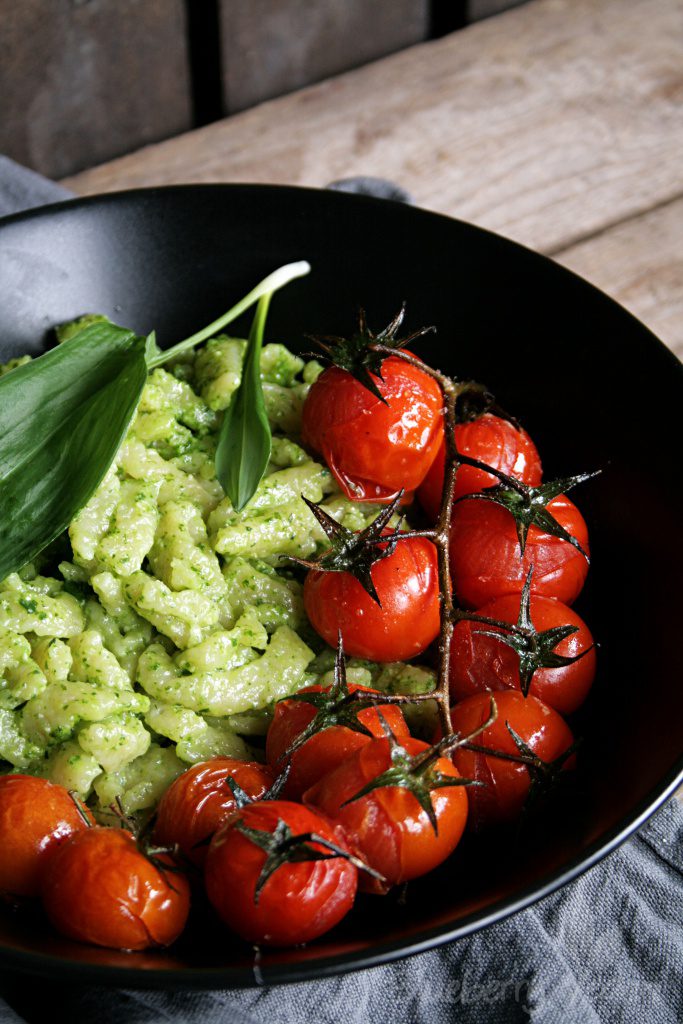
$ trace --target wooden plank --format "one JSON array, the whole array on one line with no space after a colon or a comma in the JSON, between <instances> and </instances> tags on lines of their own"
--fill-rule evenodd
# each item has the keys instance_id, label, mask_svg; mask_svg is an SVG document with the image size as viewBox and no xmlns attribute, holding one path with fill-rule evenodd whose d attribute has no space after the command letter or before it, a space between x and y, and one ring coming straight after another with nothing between
<instances>
[{"instance_id":1,"label":"wooden plank","mask_svg":"<svg viewBox=\"0 0 683 1024\"><path fill-rule=\"evenodd\" d=\"M528 0L467 0L466 8L468 21L476 21L502 12L527 1Z\"/></svg>"},{"instance_id":2,"label":"wooden plank","mask_svg":"<svg viewBox=\"0 0 683 1024\"><path fill-rule=\"evenodd\" d=\"M681 188L680 155L683 151L681 19L683 0L535 0L514 10L236 116L67 180L66 184L82 194L143 185L193 181L249 181L323 185L331 180L362 173L392 178L409 189L421 205L471 220L545 251L559 250L614 221L639 213L678 194Z\"/></svg>"},{"instance_id":3,"label":"wooden plank","mask_svg":"<svg viewBox=\"0 0 683 1024\"><path fill-rule=\"evenodd\" d=\"M184 0L49 0L0 0L0 151L49 176L60 176L185 130L191 126L190 88L185 38Z\"/></svg>"},{"instance_id":4,"label":"wooden plank","mask_svg":"<svg viewBox=\"0 0 683 1024\"><path fill-rule=\"evenodd\" d=\"M429 19L428 0L391 0L390 4L370 4L365 0L318 0L313 4L308 0L252 0L247 4L226 0L220 0L221 50L223 61L224 111L232 113L364 64L424 40L427 36Z\"/></svg>"},{"instance_id":5,"label":"wooden plank","mask_svg":"<svg viewBox=\"0 0 683 1024\"><path fill-rule=\"evenodd\" d=\"M683 197L612 228L589 240L565 250L554 257L561 263L586 278L609 294L650 327L683 360Z\"/></svg>"}]
</instances>

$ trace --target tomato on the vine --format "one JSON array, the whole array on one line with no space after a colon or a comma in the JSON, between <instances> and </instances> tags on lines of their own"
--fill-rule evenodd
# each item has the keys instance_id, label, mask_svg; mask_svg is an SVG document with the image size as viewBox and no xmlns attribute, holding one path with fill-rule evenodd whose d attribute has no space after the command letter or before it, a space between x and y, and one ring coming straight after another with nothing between
<instances>
[{"instance_id":1,"label":"tomato on the vine","mask_svg":"<svg viewBox=\"0 0 683 1024\"><path fill-rule=\"evenodd\" d=\"M20 774L10 774L0 777L0 894L8 896L36 896L39 890L41 874L48 859L71 835L87 828L86 818L95 823L86 808L79 810L66 788L41 778Z\"/></svg>"},{"instance_id":2,"label":"tomato on the vine","mask_svg":"<svg viewBox=\"0 0 683 1024\"><path fill-rule=\"evenodd\" d=\"M342 827L313 810L293 802L276 800L253 803L236 813L214 836L207 857L205 877L208 897L222 920L248 942L278 946L294 945L312 940L336 925L352 907L357 889L358 868L343 855L350 853Z\"/></svg>"},{"instance_id":3,"label":"tomato on the vine","mask_svg":"<svg viewBox=\"0 0 683 1024\"><path fill-rule=\"evenodd\" d=\"M491 750L490 754L460 747L454 751L453 762L461 774L483 784L469 789L470 823L475 827L513 820L519 817L530 794L532 781L537 788L547 786L556 772L574 767L575 759L573 753L563 760L573 743L572 732L560 714L532 695L525 698L519 691L505 690L494 695L498 713L496 720L473 740L473 744ZM466 698L450 710L453 729L461 735L469 735L485 723L489 717L491 706L491 694L483 693ZM518 735L522 748L526 746L542 763L532 767L520 760L510 760L496 756L494 751L520 758L526 756L509 729Z\"/></svg>"},{"instance_id":4,"label":"tomato on the vine","mask_svg":"<svg viewBox=\"0 0 683 1024\"><path fill-rule=\"evenodd\" d=\"M531 668L536 662L528 691L562 714L571 714L583 703L591 687L595 674L596 658L592 635L582 618L565 603L539 595L530 595L530 617L536 634L523 649L531 652L528 658ZM451 648L450 671L451 696L458 701L480 692L521 688L520 656L512 644L504 642L505 631L493 625L463 619L455 627ZM520 596L515 593L497 598L477 610L477 615L512 624L517 624L520 611ZM545 634L552 640L552 632L563 626L577 630L555 643L543 648L544 658L540 649ZM569 663L553 663L565 659L576 659Z\"/></svg>"},{"instance_id":5,"label":"tomato on the vine","mask_svg":"<svg viewBox=\"0 0 683 1024\"><path fill-rule=\"evenodd\" d=\"M424 371L397 356L389 356L381 364L382 379L372 373L371 378L382 396L383 402L348 371L335 366L327 368L311 387L303 408L302 433L304 444L322 455L346 496L355 501L389 501L401 490L412 492L422 483L442 441L442 395L438 383Z\"/></svg>"},{"instance_id":6,"label":"tomato on the vine","mask_svg":"<svg viewBox=\"0 0 683 1024\"><path fill-rule=\"evenodd\" d=\"M380 713L397 738L407 738L410 734L405 718L397 705L381 704L371 707L360 707L356 712L352 702L345 710L348 715L354 716L366 732L341 724L346 718L340 717L340 724L332 724L313 734L294 750L288 761L289 773L281 794L288 799L296 800L319 779L343 762L360 747L370 742L372 738L384 735ZM281 771L285 766L284 754L315 719L318 711L314 705L302 699L305 694L317 695L329 693L330 687L315 685L302 690L293 698L281 700L276 704L273 719L266 738L266 758L275 771ZM380 694L375 690L350 684L347 693Z\"/></svg>"},{"instance_id":7,"label":"tomato on the vine","mask_svg":"<svg viewBox=\"0 0 683 1024\"><path fill-rule=\"evenodd\" d=\"M541 482L542 470L540 457L533 441L527 432L509 421L491 413L486 413L476 419L456 425L454 435L458 452L489 465L532 486L536 486ZM436 521L440 510L444 480L445 445L443 441L423 482L418 490L418 499L431 521ZM454 491L454 499L498 484L498 478L480 469L462 464L458 469Z\"/></svg>"},{"instance_id":8,"label":"tomato on the vine","mask_svg":"<svg viewBox=\"0 0 683 1024\"><path fill-rule=\"evenodd\" d=\"M568 541L553 535L533 524L529 527L524 553L522 557L514 518L508 510L488 500L465 498L454 507L451 531L450 563L455 591L462 605L474 609L504 594L521 592L530 569L533 568L532 592L571 604L581 591L588 572L588 559ZM587 526L579 510L566 495L561 494L547 503L546 510L578 543L585 553L589 554Z\"/></svg>"},{"instance_id":9,"label":"tomato on the vine","mask_svg":"<svg viewBox=\"0 0 683 1024\"><path fill-rule=\"evenodd\" d=\"M374 600L355 577L347 572L325 572L313 569L307 575L304 586L304 603L307 614L316 632L331 646L335 646L341 630L347 654L382 662L407 660L421 654L438 635L440 622L440 610L437 553L434 544L426 538L414 537L398 541L392 554L372 564L371 577L381 605Z\"/></svg>"},{"instance_id":10,"label":"tomato on the vine","mask_svg":"<svg viewBox=\"0 0 683 1024\"><path fill-rule=\"evenodd\" d=\"M382 875L386 884L360 877L361 887L376 892L427 873L445 860L453 851L461 838L467 818L468 799L456 769L447 757L435 757L421 773L416 760L430 750L429 745L416 739L403 739L398 748L387 738L374 740L362 747L345 762L323 778L304 794L304 802L321 810L344 827L355 850L364 861ZM431 816L425 808L431 803ZM401 771L405 784L400 784ZM381 778L387 771L386 782Z\"/></svg>"},{"instance_id":11,"label":"tomato on the vine","mask_svg":"<svg viewBox=\"0 0 683 1024\"><path fill-rule=\"evenodd\" d=\"M189 912L190 898L188 881L165 853L149 858L140 850L133 835L127 830L109 827L94 827L75 834L50 857L42 878L42 899L48 916L55 927L67 937L101 946L129 950L171 945L183 930Z\"/></svg>"},{"instance_id":12,"label":"tomato on the vine","mask_svg":"<svg viewBox=\"0 0 683 1024\"><path fill-rule=\"evenodd\" d=\"M227 757L219 757L193 766L177 778L165 792L158 806L153 836L156 844L171 847L175 845L191 861L200 868L205 864L209 841L218 828L236 808L236 802L227 780L231 777L248 797L255 799L262 797L274 782L274 775L268 766Z\"/></svg>"}]
</instances>

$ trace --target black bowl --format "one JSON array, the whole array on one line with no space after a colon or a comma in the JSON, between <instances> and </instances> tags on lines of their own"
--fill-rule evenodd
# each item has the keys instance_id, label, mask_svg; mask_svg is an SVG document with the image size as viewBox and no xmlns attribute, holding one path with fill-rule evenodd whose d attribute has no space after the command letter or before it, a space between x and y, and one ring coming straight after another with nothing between
<instances>
[{"instance_id":1,"label":"black bowl","mask_svg":"<svg viewBox=\"0 0 683 1024\"><path fill-rule=\"evenodd\" d=\"M371 325L382 326L406 298L409 326L435 323L439 335L425 340L419 351L447 371L484 381L522 421L540 446L547 477L601 467L604 474L575 496L591 527L593 567L578 605L600 643L598 681L574 726L584 737L575 786L518 847L508 838L466 839L446 866L409 887L406 900L363 898L343 925L307 948L262 953L259 977L268 983L315 977L383 962L459 937L508 915L566 883L622 842L671 794L683 775L683 689L680 685L678 593L683 570L679 531L679 422L683 375L678 361L645 327L602 293L550 260L475 227L406 206L337 193L262 186L195 186L124 193L63 204L8 219L0 225L0 358L40 349L52 324L95 310L143 333L155 328L163 344L174 342L220 314L260 278L280 264L305 258L314 266L311 275L289 286L273 303L268 336L300 347L304 332L344 333L352 329L358 306L366 307ZM54 936L38 919L5 912L0 918L0 963L25 971L104 984L169 988L242 986L256 983L252 951L228 939L213 921L197 921L170 951L128 955L79 945Z\"/></svg>"}]
</instances>

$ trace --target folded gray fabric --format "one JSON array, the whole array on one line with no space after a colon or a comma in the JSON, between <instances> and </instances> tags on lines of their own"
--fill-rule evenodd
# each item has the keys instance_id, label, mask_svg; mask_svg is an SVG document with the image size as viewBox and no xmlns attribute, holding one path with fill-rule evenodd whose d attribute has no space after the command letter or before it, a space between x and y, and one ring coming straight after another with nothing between
<instances>
[{"instance_id":1,"label":"folded gray fabric","mask_svg":"<svg viewBox=\"0 0 683 1024\"><path fill-rule=\"evenodd\" d=\"M683 1019L683 811L674 798L633 839L573 883L529 909L472 936L392 964L329 979L291 985L204 993L103 990L33 980L20 975L0 974L0 1024L41 1024L48 1016L78 1024L287 1024L302 1021L323 1024L418 1024L424 1022L475 1024L605 1024L645 1021L649 1024L679 1024ZM0 214L64 198L66 191L0 157ZM347 179L334 187L408 202L407 194L381 179Z\"/></svg>"},{"instance_id":2,"label":"folded gray fabric","mask_svg":"<svg viewBox=\"0 0 683 1024\"><path fill-rule=\"evenodd\" d=\"M5 216L50 203L54 203L72 197L72 193L63 187L24 167L7 157L0 155L0 217Z\"/></svg>"}]
</instances>

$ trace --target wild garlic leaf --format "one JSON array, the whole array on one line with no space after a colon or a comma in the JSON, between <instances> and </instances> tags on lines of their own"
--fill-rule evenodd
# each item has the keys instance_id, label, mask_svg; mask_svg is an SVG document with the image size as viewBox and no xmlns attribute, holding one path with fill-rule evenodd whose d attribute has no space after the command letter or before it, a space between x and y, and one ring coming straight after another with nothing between
<instances>
[{"instance_id":1,"label":"wild garlic leaf","mask_svg":"<svg viewBox=\"0 0 683 1024\"><path fill-rule=\"evenodd\" d=\"M240 383L225 414L219 433L215 462L217 478L237 511L241 510L254 494L267 466L271 449L271 432L266 412L260 376L260 359L267 313L271 295L267 294L259 300L252 324Z\"/></svg>"},{"instance_id":2,"label":"wild garlic leaf","mask_svg":"<svg viewBox=\"0 0 683 1024\"><path fill-rule=\"evenodd\" d=\"M145 339L102 319L91 323L59 346L0 378L0 580L25 565L66 528L76 513L88 501L110 467L135 412L146 378Z\"/></svg>"}]
</instances>

